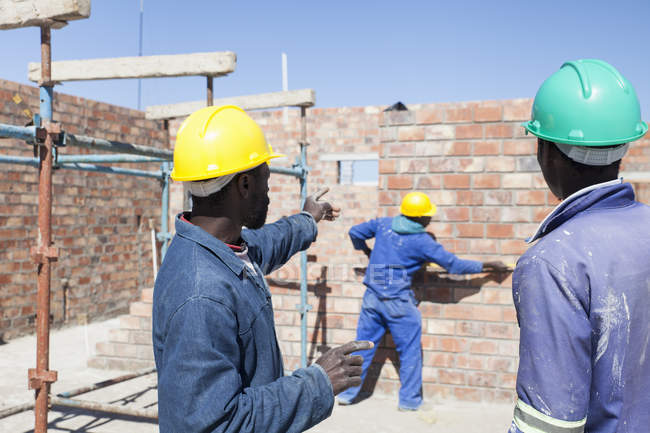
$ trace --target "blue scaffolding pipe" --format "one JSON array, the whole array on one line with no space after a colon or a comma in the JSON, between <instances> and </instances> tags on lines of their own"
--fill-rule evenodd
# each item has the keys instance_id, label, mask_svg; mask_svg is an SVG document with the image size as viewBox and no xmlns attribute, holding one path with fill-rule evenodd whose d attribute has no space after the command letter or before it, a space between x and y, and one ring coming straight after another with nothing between
<instances>
[{"instance_id":1,"label":"blue scaffolding pipe","mask_svg":"<svg viewBox=\"0 0 650 433\"><path fill-rule=\"evenodd\" d=\"M128 154L106 155L64 155L58 154L56 160L60 163L144 163L155 162L159 163L166 160L162 158Z\"/></svg>"},{"instance_id":2,"label":"blue scaffolding pipe","mask_svg":"<svg viewBox=\"0 0 650 433\"><path fill-rule=\"evenodd\" d=\"M171 236L168 229L169 207L169 174L171 170L171 162L164 162L161 164L162 182L162 197L161 228L161 232L157 234L158 240L162 241L161 252L161 264L166 253Z\"/></svg>"},{"instance_id":3,"label":"blue scaffolding pipe","mask_svg":"<svg viewBox=\"0 0 650 433\"><path fill-rule=\"evenodd\" d=\"M80 171L97 172L114 174L127 175L139 177L155 178L160 179L163 174L161 171L148 171L115 167L83 163L64 163L55 165L55 168L67 169Z\"/></svg>"},{"instance_id":4,"label":"blue scaffolding pipe","mask_svg":"<svg viewBox=\"0 0 650 433\"><path fill-rule=\"evenodd\" d=\"M128 175L143 177L156 178L160 179L163 174L161 171L148 171L98 165L81 163L59 163L54 166L54 168L68 169L81 171L98 172ZM27 165L35 167L39 167L39 161L37 158L13 156L8 156L0 155L0 163L5 163Z\"/></svg>"},{"instance_id":5,"label":"blue scaffolding pipe","mask_svg":"<svg viewBox=\"0 0 650 433\"><path fill-rule=\"evenodd\" d=\"M173 152L169 150L156 148L149 146L139 145L90 137L74 134L65 133L63 142L64 146L79 147L102 150L118 153L122 153L147 156L161 158L170 162L173 157Z\"/></svg>"},{"instance_id":6,"label":"blue scaffolding pipe","mask_svg":"<svg viewBox=\"0 0 650 433\"><path fill-rule=\"evenodd\" d=\"M311 310L311 306L307 304L308 287L307 274L307 255L306 251L301 251L300 256L300 304L296 306L301 316L301 368L307 367L307 312ZM306 108L301 106L301 138L299 163L296 168L301 172L299 177L300 183L300 209L303 209L307 195L307 176L308 172L306 156L307 143L306 140Z\"/></svg>"},{"instance_id":7,"label":"blue scaffolding pipe","mask_svg":"<svg viewBox=\"0 0 650 433\"><path fill-rule=\"evenodd\" d=\"M294 176L294 177L301 178L303 175L303 170L300 168L293 168L273 167L271 165L270 169L271 173Z\"/></svg>"},{"instance_id":8,"label":"blue scaffolding pipe","mask_svg":"<svg viewBox=\"0 0 650 433\"><path fill-rule=\"evenodd\" d=\"M39 160L35 158L28 157L12 156L0 155L0 163L27 165L34 167L39 167Z\"/></svg>"},{"instance_id":9,"label":"blue scaffolding pipe","mask_svg":"<svg viewBox=\"0 0 650 433\"><path fill-rule=\"evenodd\" d=\"M31 143L35 141L36 126L25 127L17 126L6 124L0 124L0 138L11 138L20 139Z\"/></svg>"}]
</instances>

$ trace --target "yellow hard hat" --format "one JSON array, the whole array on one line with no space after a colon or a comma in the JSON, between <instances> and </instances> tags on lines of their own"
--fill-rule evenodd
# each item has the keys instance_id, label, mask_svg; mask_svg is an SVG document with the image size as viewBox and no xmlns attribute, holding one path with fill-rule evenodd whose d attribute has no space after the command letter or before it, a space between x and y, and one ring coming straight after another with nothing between
<instances>
[{"instance_id":1,"label":"yellow hard hat","mask_svg":"<svg viewBox=\"0 0 650 433\"><path fill-rule=\"evenodd\" d=\"M177 181L193 181L209 179L248 170L268 161L273 158L285 156L274 152L267 142L259 125L240 108L232 105L206 107L194 112L183 122L178 131L174 151L174 165L171 178Z\"/></svg>"},{"instance_id":2,"label":"yellow hard hat","mask_svg":"<svg viewBox=\"0 0 650 433\"><path fill-rule=\"evenodd\" d=\"M436 212L436 206L432 204L428 196L421 192L411 192L406 195L401 202L400 213L406 216L412 217L433 216Z\"/></svg>"}]
</instances>

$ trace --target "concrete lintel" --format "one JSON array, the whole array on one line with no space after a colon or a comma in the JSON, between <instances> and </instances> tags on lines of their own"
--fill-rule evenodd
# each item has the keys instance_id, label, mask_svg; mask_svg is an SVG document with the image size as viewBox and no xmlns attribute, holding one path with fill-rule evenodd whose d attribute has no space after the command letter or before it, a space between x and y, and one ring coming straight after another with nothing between
<instances>
[{"instance_id":1,"label":"concrete lintel","mask_svg":"<svg viewBox=\"0 0 650 433\"><path fill-rule=\"evenodd\" d=\"M295 90L233 97L226 98L214 99L213 105L236 105L245 110L266 109L295 106L302 107L312 107L315 103L315 91L312 89ZM146 107L146 119L164 119L184 117L192 113L197 110L206 106L206 100L180 103L175 104L150 106Z\"/></svg>"},{"instance_id":2,"label":"concrete lintel","mask_svg":"<svg viewBox=\"0 0 650 433\"><path fill-rule=\"evenodd\" d=\"M236 64L236 55L232 52L209 52L186 54L133 57L63 61L52 62L52 81L58 82L69 81L115 79L166 77L191 76L222 76L234 71ZM29 63L29 80L37 82L41 79L40 63Z\"/></svg>"},{"instance_id":3,"label":"concrete lintel","mask_svg":"<svg viewBox=\"0 0 650 433\"><path fill-rule=\"evenodd\" d=\"M66 25L67 21L87 18L90 16L91 4L91 0L0 0L0 29L10 29L48 24L53 28L60 28Z\"/></svg>"}]
</instances>

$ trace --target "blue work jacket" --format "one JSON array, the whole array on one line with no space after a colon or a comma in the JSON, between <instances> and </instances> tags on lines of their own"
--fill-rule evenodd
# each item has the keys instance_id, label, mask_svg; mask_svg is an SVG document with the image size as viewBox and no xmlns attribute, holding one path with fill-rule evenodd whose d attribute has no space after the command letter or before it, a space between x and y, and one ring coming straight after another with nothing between
<instances>
[{"instance_id":1,"label":"blue work jacket","mask_svg":"<svg viewBox=\"0 0 650 433\"><path fill-rule=\"evenodd\" d=\"M584 189L564 200L542 223L531 241L538 240L518 261L513 278L513 294L520 330L520 360L516 386L518 398L511 432L544 431L576 433L650 432L650 207L636 202L631 185L617 180Z\"/></svg>"},{"instance_id":2,"label":"blue work jacket","mask_svg":"<svg viewBox=\"0 0 650 433\"><path fill-rule=\"evenodd\" d=\"M375 241L363 283L380 299L404 299L410 297L412 293L410 289L413 275L424 263L434 262L446 269L449 273L458 274L479 273L482 269L482 263L478 261L461 259L449 252L429 234L425 232L404 234L395 232L392 228L392 218L387 217L374 219L352 227L348 233L356 250L364 250L367 246L365 241L374 237Z\"/></svg>"},{"instance_id":3,"label":"blue work jacket","mask_svg":"<svg viewBox=\"0 0 650 433\"><path fill-rule=\"evenodd\" d=\"M310 215L300 214L285 218L256 230L243 230L241 235L248 247L248 254L256 272L252 272L225 244L198 227L176 216L176 232L156 279L153 306L153 344L158 377L159 424L161 432L301 432L329 417L335 397L328 377L319 365L297 370L290 376L284 376L283 365L275 331L271 295L263 276L284 264L295 253L308 247L317 237L317 225Z\"/></svg>"}]
</instances>

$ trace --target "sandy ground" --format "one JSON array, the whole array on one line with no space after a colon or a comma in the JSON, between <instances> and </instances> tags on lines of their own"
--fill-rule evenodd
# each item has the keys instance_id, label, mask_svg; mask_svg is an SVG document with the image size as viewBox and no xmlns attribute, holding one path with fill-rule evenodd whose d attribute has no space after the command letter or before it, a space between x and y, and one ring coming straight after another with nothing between
<instances>
[{"instance_id":1,"label":"sandy ground","mask_svg":"<svg viewBox=\"0 0 650 433\"><path fill-rule=\"evenodd\" d=\"M468 404L453 402L427 402L425 410L409 413L397 412L397 397L375 395L353 406L335 406L332 416L308 431L314 433L405 433L478 433L507 432L512 414L512 405ZM51 387L54 394L126 374L122 371L99 370L86 367L86 360L94 354L95 343L106 340L109 329L118 327L117 319L52 332L50 347L50 368L58 371L58 381ZM33 392L27 389L27 369L35 366L35 337L31 336L12 340L0 347L0 410L33 400ZM156 423L130 417L59 407L54 407L49 413L49 432L142 433L159 431ZM155 407L157 399L155 373L81 395L75 398L124 405L128 407L147 409ZM34 426L34 412L31 410L0 419L0 432L31 432Z\"/></svg>"}]
</instances>

